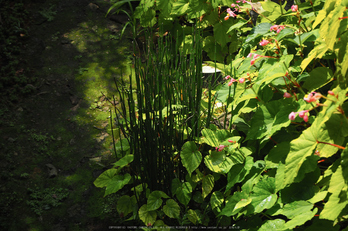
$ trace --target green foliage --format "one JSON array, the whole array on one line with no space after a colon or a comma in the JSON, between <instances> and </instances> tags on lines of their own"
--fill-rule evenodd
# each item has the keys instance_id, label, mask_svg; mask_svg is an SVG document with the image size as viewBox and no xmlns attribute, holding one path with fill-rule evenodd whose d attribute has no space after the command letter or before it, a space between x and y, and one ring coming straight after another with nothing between
<instances>
[{"instance_id":1,"label":"green foliage","mask_svg":"<svg viewBox=\"0 0 348 231\"><path fill-rule=\"evenodd\" d=\"M69 193L67 189L59 188L54 188L38 189L40 188L31 189L29 188L28 190L30 194L30 198L27 201L27 203L31 208L37 215L41 216L43 212L57 206L61 205L61 202L68 197Z\"/></svg>"},{"instance_id":2,"label":"green foliage","mask_svg":"<svg viewBox=\"0 0 348 231\"><path fill-rule=\"evenodd\" d=\"M27 27L27 23L30 19L24 3L1 0L0 15L0 77L0 92L3 104L11 102L15 102L19 100L19 96L27 94L33 91L36 88L32 85L35 81L35 78L30 76L30 71L23 65L24 63L20 57L24 49L24 41L28 36ZM9 105L3 105L4 109Z\"/></svg>"},{"instance_id":3,"label":"green foliage","mask_svg":"<svg viewBox=\"0 0 348 231\"><path fill-rule=\"evenodd\" d=\"M180 94L181 100L174 101L172 105L186 105L180 110L190 108L189 113L195 108L182 100L193 96L202 101L200 110L210 112L208 116L196 117L197 124L205 124L198 127L191 126L172 130L172 135L187 129L187 139L178 146L173 142L173 164L179 158L183 167L171 178L170 190L149 189L146 195L147 201L139 204L137 213L146 226L156 224L157 218L161 218L158 224L228 225L232 223L247 230L292 230L296 228L303 230L313 230L321 226L333 230L344 229L347 221L348 158L347 147L348 136L347 101L347 77L346 50L348 18L346 9L348 1L312 1L299 4L297 10L285 10L284 6L267 1L254 5L250 2L242 3L238 16L224 20L221 12L232 3L225 1L173 1L165 6L164 1L141 1L134 16L140 18L155 10L157 17L144 17L140 23L145 27L165 19L175 23L168 27L169 32L181 23L183 37L178 44L188 44L191 38L184 30L191 23L200 22L195 29L203 31L200 38L208 57L215 62L206 62L220 69L228 77L213 90L209 89L203 94L197 94L195 89L189 94ZM148 119L161 118L160 108L153 110L152 104L148 103L149 110L139 111L139 118ZM244 19L253 10L261 14L256 23ZM149 93L144 90L137 101L140 108L147 103L140 100ZM233 54L223 54L231 44L238 46ZM156 102L160 93L152 94L151 102ZM197 54L198 50L191 52L183 47L184 54ZM128 144L140 145L133 141ZM215 105L211 109L205 105ZM239 42L234 44L231 38ZM190 66L193 72L198 70ZM167 66L171 59L167 58Z\"/></svg>"}]
</instances>

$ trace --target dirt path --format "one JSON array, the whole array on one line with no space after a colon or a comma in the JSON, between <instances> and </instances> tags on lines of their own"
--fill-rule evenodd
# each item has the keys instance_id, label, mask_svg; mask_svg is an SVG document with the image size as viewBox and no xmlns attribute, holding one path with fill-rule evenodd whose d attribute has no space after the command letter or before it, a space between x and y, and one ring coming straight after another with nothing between
<instances>
[{"instance_id":1,"label":"dirt path","mask_svg":"<svg viewBox=\"0 0 348 231\"><path fill-rule=\"evenodd\" d=\"M101 92L108 96L112 95L114 91L113 78L121 78L121 72L129 74L129 43L127 39L119 40L119 32L125 19L124 17L105 18L105 13L109 6L105 0L90 1L86 0L60 0L44 1L38 0L26 6L33 15L33 21L30 27L24 58L32 72L38 79L32 94L18 104L11 113L11 118L0 128L1 140L1 201L3 205L0 223L7 230L107 230L108 225L117 225L118 218L115 206L115 197L102 198L103 192L93 186L93 181L103 171L103 167L113 161L109 114L110 106Z\"/></svg>"}]
</instances>

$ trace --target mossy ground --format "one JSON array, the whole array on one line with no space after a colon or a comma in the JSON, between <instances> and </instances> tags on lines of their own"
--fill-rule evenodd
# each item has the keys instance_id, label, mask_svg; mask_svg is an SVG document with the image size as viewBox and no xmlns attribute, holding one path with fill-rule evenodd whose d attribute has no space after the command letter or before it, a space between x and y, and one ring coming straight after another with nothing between
<instances>
[{"instance_id":1,"label":"mossy ground","mask_svg":"<svg viewBox=\"0 0 348 231\"><path fill-rule=\"evenodd\" d=\"M131 44L125 36L121 41L118 36L123 24L116 23L105 17L105 13L109 6L108 1L97 0L93 2L82 0L53 0L25 4L34 17L27 34L26 48L23 52L22 59L27 60L25 64L38 79L34 92L10 107L3 106L0 128L1 170L1 186L0 193L2 208L0 224L7 230L104 230L110 225L117 225L119 220L115 205L115 199L111 196L103 199L104 191L93 186L93 182L107 165L111 164L115 159L113 151L109 113L111 106L104 96L111 98L115 93L114 79L126 78L130 73L130 64ZM57 195L53 192L59 189L68 189L69 195L56 207L45 207L41 215L36 214L31 206L27 203L30 198L29 189L39 190L51 189L53 203ZM59 172L55 178L49 178L47 164L53 164ZM37 11L43 10L56 12L50 21ZM43 198L36 198L39 202L45 203Z\"/></svg>"}]
</instances>

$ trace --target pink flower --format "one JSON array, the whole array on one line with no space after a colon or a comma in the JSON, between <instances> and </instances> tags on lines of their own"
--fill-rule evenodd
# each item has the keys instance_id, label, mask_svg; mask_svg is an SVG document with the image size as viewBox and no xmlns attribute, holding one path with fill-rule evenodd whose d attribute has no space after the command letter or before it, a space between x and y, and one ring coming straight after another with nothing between
<instances>
[{"instance_id":1,"label":"pink flower","mask_svg":"<svg viewBox=\"0 0 348 231\"><path fill-rule=\"evenodd\" d=\"M242 83L246 82L245 81L245 79L243 78L239 78L239 82Z\"/></svg>"},{"instance_id":2,"label":"pink flower","mask_svg":"<svg viewBox=\"0 0 348 231\"><path fill-rule=\"evenodd\" d=\"M254 65L256 60L255 58L253 59L252 59L250 63L252 64L250 65Z\"/></svg>"},{"instance_id":3,"label":"pink flower","mask_svg":"<svg viewBox=\"0 0 348 231\"><path fill-rule=\"evenodd\" d=\"M225 21L229 19L229 16L228 15L224 17L224 19Z\"/></svg>"},{"instance_id":4,"label":"pink flower","mask_svg":"<svg viewBox=\"0 0 348 231\"><path fill-rule=\"evenodd\" d=\"M292 97L290 93L286 92L285 92L283 96L283 97L287 98L291 98Z\"/></svg>"},{"instance_id":5,"label":"pink flower","mask_svg":"<svg viewBox=\"0 0 348 231\"><path fill-rule=\"evenodd\" d=\"M232 76L228 75L224 78L227 80L231 78L231 77Z\"/></svg>"},{"instance_id":6,"label":"pink flower","mask_svg":"<svg viewBox=\"0 0 348 231\"><path fill-rule=\"evenodd\" d=\"M297 113L293 112L292 111L289 115L289 119L291 120L295 120Z\"/></svg>"},{"instance_id":7,"label":"pink flower","mask_svg":"<svg viewBox=\"0 0 348 231\"><path fill-rule=\"evenodd\" d=\"M333 91L328 91L328 95L329 94L333 96L335 95Z\"/></svg>"},{"instance_id":8,"label":"pink flower","mask_svg":"<svg viewBox=\"0 0 348 231\"><path fill-rule=\"evenodd\" d=\"M314 102L320 99L322 96L320 93L312 92L310 94L304 97L304 100L309 103Z\"/></svg>"},{"instance_id":9,"label":"pink flower","mask_svg":"<svg viewBox=\"0 0 348 231\"><path fill-rule=\"evenodd\" d=\"M250 57L254 58L251 60L251 65L255 65L254 64L257 58L261 57L263 56L253 53L249 53L247 57L248 58L252 58Z\"/></svg>"},{"instance_id":10,"label":"pink flower","mask_svg":"<svg viewBox=\"0 0 348 231\"><path fill-rule=\"evenodd\" d=\"M228 142L232 143L236 143L237 142L229 139L228 138Z\"/></svg>"},{"instance_id":11,"label":"pink flower","mask_svg":"<svg viewBox=\"0 0 348 231\"><path fill-rule=\"evenodd\" d=\"M230 83L229 81L228 86L230 86L235 82L237 82L237 80L233 78L231 78Z\"/></svg>"},{"instance_id":12,"label":"pink flower","mask_svg":"<svg viewBox=\"0 0 348 231\"><path fill-rule=\"evenodd\" d=\"M278 33L286 27L283 25L274 25L270 27L270 31L276 31Z\"/></svg>"},{"instance_id":13,"label":"pink flower","mask_svg":"<svg viewBox=\"0 0 348 231\"><path fill-rule=\"evenodd\" d=\"M304 115L303 120L306 122L308 122L308 115Z\"/></svg>"},{"instance_id":14,"label":"pink flower","mask_svg":"<svg viewBox=\"0 0 348 231\"><path fill-rule=\"evenodd\" d=\"M265 46L270 43L268 40L264 39L258 44L261 46Z\"/></svg>"},{"instance_id":15,"label":"pink flower","mask_svg":"<svg viewBox=\"0 0 348 231\"><path fill-rule=\"evenodd\" d=\"M236 17L236 14L229 8L228 7L227 12L229 17Z\"/></svg>"},{"instance_id":16,"label":"pink flower","mask_svg":"<svg viewBox=\"0 0 348 231\"><path fill-rule=\"evenodd\" d=\"M276 31L277 30L279 26L278 25L274 25L270 27L270 31Z\"/></svg>"},{"instance_id":17,"label":"pink flower","mask_svg":"<svg viewBox=\"0 0 348 231\"><path fill-rule=\"evenodd\" d=\"M309 110L304 110L299 112L299 116L300 118L304 118L304 117L308 111Z\"/></svg>"},{"instance_id":18,"label":"pink flower","mask_svg":"<svg viewBox=\"0 0 348 231\"><path fill-rule=\"evenodd\" d=\"M216 147L216 150L219 152L223 150L226 146L222 145L219 145L219 147Z\"/></svg>"},{"instance_id":19,"label":"pink flower","mask_svg":"<svg viewBox=\"0 0 348 231\"><path fill-rule=\"evenodd\" d=\"M298 5L293 5L292 4L291 9L293 12L297 12L298 10Z\"/></svg>"}]
</instances>

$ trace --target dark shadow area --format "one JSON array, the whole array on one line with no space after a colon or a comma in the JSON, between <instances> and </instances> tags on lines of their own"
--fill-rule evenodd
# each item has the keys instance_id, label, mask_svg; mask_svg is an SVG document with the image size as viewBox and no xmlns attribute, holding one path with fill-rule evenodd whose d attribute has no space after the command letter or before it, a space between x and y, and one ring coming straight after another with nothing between
<instances>
[{"instance_id":1,"label":"dark shadow area","mask_svg":"<svg viewBox=\"0 0 348 231\"><path fill-rule=\"evenodd\" d=\"M0 115L3 120L0 127L1 199L1 230L107 230L110 225L120 225L120 219L116 210L116 195L103 198L104 191L95 187L92 182L116 159L113 154L109 115L110 106L102 92L109 97L115 94L114 79L122 78L121 73L130 75L130 54L131 44L125 35L121 40L119 36L125 19L124 16L105 17L110 1L98 0L93 2L86 0L51 0L22 1L31 18L27 27L23 49L20 56L24 66L30 70L30 75L38 80L32 84L33 91L9 107L5 114Z\"/></svg>"}]
</instances>

